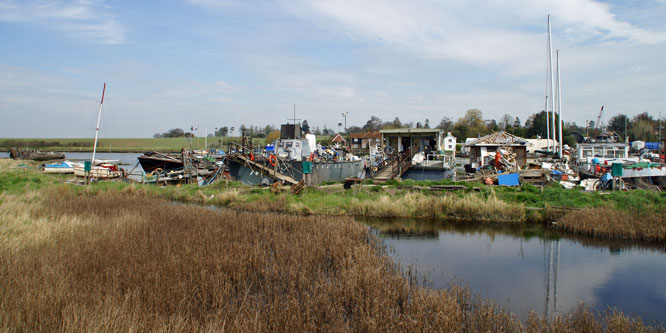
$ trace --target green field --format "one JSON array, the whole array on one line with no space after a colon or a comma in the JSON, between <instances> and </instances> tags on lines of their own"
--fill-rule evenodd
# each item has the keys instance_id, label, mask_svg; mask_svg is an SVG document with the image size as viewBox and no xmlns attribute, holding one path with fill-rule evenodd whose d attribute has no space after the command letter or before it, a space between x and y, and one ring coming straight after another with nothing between
<instances>
[{"instance_id":1,"label":"green field","mask_svg":"<svg viewBox=\"0 0 666 333\"><path fill-rule=\"evenodd\" d=\"M182 148L205 149L205 138L103 138L98 140L97 150L105 152L141 152L148 151L175 152L180 151ZM93 138L0 138L0 151L6 151L12 148L28 148L49 151L92 151L94 142ZM229 142L240 142L240 138L234 137L226 137L221 140L223 149L225 150ZM220 141L220 137L216 138L208 138L208 147L212 148L219 147ZM253 144L263 146L265 139L261 138L253 138Z\"/></svg>"}]
</instances>

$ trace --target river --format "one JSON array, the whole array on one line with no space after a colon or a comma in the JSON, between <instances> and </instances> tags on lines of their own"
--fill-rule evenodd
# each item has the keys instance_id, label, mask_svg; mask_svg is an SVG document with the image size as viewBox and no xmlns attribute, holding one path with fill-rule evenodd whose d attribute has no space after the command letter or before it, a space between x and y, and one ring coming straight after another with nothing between
<instances>
[{"instance_id":1,"label":"river","mask_svg":"<svg viewBox=\"0 0 666 333\"><path fill-rule=\"evenodd\" d=\"M613 306L627 314L641 316L645 322L666 323L666 252L663 244L636 245L626 242L596 240L582 237L575 237L539 226L486 226L444 222L416 221L412 220L392 221L370 220L366 221L382 240L390 256L404 269L412 266L429 287L446 288L453 282L461 282L467 285L476 293L494 300L524 319L530 309L548 317L571 310L581 301L597 311L605 311L609 306Z\"/></svg>"},{"instance_id":2,"label":"river","mask_svg":"<svg viewBox=\"0 0 666 333\"><path fill-rule=\"evenodd\" d=\"M141 153L121 153L97 152L95 158L97 160L113 160L118 161L119 167L120 167L130 172L138 162L138 157L144 155ZM65 156L67 160L78 162L92 159L92 152L65 152ZM9 158L9 153L7 152L0 152L0 158ZM139 173L143 170L139 164L134 171Z\"/></svg>"}]
</instances>

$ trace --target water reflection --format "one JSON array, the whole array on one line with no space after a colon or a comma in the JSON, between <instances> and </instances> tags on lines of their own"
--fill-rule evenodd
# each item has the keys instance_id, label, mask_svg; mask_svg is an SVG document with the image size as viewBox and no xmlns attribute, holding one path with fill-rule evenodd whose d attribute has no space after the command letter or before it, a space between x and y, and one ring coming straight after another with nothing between
<instances>
[{"instance_id":1,"label":"water reflection","mask_svg":"<svg viewBox=\"0 0 666 333\"><path fill-rule=\"evenodd\" d=\"M377 231L393 258L404 267L410 266L426 275L430 285L437 288L445 288L453 281L462 280L479 294L492 298L524 318L530 308L547 317L573 309L580 301L584 301L595 310L604 311L610 306L614 306L626 313L640 316L647 321L666 322L666 285L661 279L666 273L666 255L662 244L636 244L625 241L613 241L570 236L539 226L498 225L494 226L436 221L402 220L398 221L366 220L367 224Z\"/></svg>"}]
</instances>

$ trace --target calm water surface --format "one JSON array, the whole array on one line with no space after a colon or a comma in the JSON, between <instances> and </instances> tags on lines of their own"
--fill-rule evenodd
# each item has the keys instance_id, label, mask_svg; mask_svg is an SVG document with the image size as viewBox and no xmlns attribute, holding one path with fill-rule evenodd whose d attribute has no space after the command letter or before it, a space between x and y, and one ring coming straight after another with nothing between
<instances>
[{"instance_id":1,"label":"calm water surface","mask_svg":"<svg viewBox=\"0 0 666 333\"><path fill-rule=\"evenodd\" d=\"M101 152L97 151L95 157L96 159L111 160L117 160L120 167L129 171L138 163L138 157L144 154L140 153L117 153ZM84 161L92 159L92 152L65 152L65 156L67 160L74 161ZM0 152L0 158L9 158L9 153L7 152ZM143 171L140 165L136 167L135 172L139 172Z\"/></svg>"},{"instance_id":2,"label":"calm water surface","mask_svg":"<svg viewBox=\"0 0 666 333\"><path fill-rule=\"evenodd\" d=\"M478 294L495 300L524 319L529 309L546 316L569 311L582 300L595 310L604 311L611 305L628 314L641 316L646 322L666 323L666 254L664 244L652 244L638 245L625 242L614 242L572 237L539 226L521 227L508 227L466 226L452 223L420 221L374 221L367 222L383 241L391 257L404 268L411 266L427 280L426 284L436 288L446 288L450 283L462 281Z\"/></svg>"}]
</instances>

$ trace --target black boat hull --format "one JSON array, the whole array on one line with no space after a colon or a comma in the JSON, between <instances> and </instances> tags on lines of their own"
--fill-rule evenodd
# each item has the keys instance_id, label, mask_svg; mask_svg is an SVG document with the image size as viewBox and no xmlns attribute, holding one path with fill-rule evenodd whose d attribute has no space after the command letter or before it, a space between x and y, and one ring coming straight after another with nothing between
<instances>
[{"instance_id":1,"label":"black boat hull","mask_svg":"<svg viewBox=\"0 0 666 333\"><path fill-rule=\"evenodd\" d=\"M183 169L183 165L182 161L177 161L165 159L158 158L149 156L139 156L138 159L141 166L146 173L152 172L158 169L161 169L167 171L178 170Z\"/></svg>"}]
</instances>

